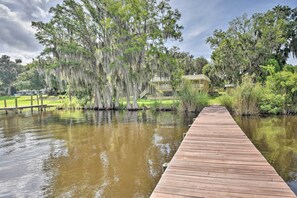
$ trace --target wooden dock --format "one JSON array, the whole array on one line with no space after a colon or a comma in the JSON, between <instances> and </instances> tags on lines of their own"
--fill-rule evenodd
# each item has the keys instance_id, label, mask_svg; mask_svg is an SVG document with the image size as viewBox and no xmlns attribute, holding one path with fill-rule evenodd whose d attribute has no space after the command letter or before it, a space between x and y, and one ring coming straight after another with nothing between
<instances>
[{"instance_id":1,"label":"wooden dock","mask_svg":"<svg viewBox=\"0 0 297 198\"><path fill-rule=\"evenodd\" d=\"M37 105L34 105L33 95L31 95L30 100L30 105L24 106L18 106L18 98L15 98L15 106L9 107L7 105L7 101L8 100L4 99L4 108L0 108L0 111L5 111L6 114L8 114L8 111L14 111L16 113L20 112L21 113L23 109L31 109L32 113L34 108L38 109L38 111L46 111L46 108L52 107L54 106L48 106L50 105L43 104L43 98L41 94L39 95L41 96L36 95L36 97ZM39 99L41 103L40 105L39 103Z\"/></svg>"},{"instance_id":2,"label":"wooden dock","mask_svg":"<svg viewBox=\"0 0 297 198\"><path fill-rule=\"evenodd\" d=\"M26 106L10 107L0 108L0 112L1 110L5 111L14 110L12 111L16 110L31 109L35 108L40 109L42 110L48 108L46 107L51 107L47 105L33 105L31 106Z\"/></svg>"},{"instance_id":3,"label":"wooden dock","mask_svg":"<svg viewBox=\"0 0 297 198\"><path fill-rule=\"evenodd\" d=\"M211 106L203 109L190 128L176 153L163 174L159 182L152 193L151 198L184 197L195 197L204 198L202 197L217 198L233 197L240 198L256 198L297 197L294 193L250 141L233 119L225 107L217 106Z\"/></svg>"}]
</instances>

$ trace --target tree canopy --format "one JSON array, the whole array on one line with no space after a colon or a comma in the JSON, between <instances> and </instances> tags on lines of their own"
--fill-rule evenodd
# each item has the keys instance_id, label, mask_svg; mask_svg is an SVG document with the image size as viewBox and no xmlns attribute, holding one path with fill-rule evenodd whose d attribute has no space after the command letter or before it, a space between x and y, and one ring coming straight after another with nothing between
<instances>
[{"instance_id":1,"label":"tree canopy","mask_svg":"<svg viewBox=\"0 0 297 198\"><path fill-rule=\"evenodd\" d=\"M46 87L44 76L45 75L40 74L36 68L32 67L31 68L31 64L29 64L25 66L25 71L24 71L18 75L16 81L15 79L14 86L15 86L17 90L40 90Z\"/></svg>"},{"instance_id":2,"label":"tree canopy","mask_svg":"<svg viewBox=\"0 0 297 198\"><path fill-rule=\"evenodd\" d=\"M158 69L158 59L157 57L164 48L164 42L168 39L181 39L181 26L177 24L181 14L178 11L171 8L167 0L158 1L154 0L125 0L121 1L113 0L103 0L99 1L93 0L84 0L80 1L70 0L64 0L62 5L58 5L50 10L53 16L49 22L33 22L32 25L36 28L37 32L36 37L45 48L40 57L40 67L49 72L57 74L60 78L68 81L70 90L81 88L88 89L93 93L95 106L104 109L117 108L120 96L125 96L127 101L127 108L138 108L136 100L145 83L151 78ZM130 97L132 97L133 102L131 104Z\"/></svg>"},{"instance_id":3,"label":"tree canopy","mask_svg":"<svg viewBox=\"0 0 297 198\"><path fill-rule=\"evenodd\" d=\"M266 62L270 59L275 59L278 63L281 71L288 58L290 53L296 57L297 43L297 8L293 9L287 6L277 6L270 10L264 13L258 13L249 18L246 14L237 18L230 22L229 28L225 31L221 30L215 30L212 36L207 39L207 42L211 47L214 50L211 57L213 64L209 66L207 70L212 72L223 81L227 81L229 83L236 83L240 82L243 75L248 74L258 76L263 75L263 70L261 69L261 65L266 65Z\"/></svg>"},{"instance_id":4,"label":"tree canopy","mask_svg":"<svg viewBox=\"0 0 297 198\"><path fill-rule=\"evenodd\" d=\"M11 95L11 89L15 80L17 79L18 74L22 71L21 64L22 61L20 59L16 59L15 61L10 60L10 57L6 55L3 55L0 59L0 87L9 95Z\"/></svg>"}]
</instances>

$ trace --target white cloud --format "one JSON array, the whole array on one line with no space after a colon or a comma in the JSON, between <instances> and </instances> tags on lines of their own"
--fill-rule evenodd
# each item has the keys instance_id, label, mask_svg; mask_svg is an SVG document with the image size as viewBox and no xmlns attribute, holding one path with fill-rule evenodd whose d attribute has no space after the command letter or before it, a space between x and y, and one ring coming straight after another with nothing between
<instances>
[{"instance_id":1,"label":"white cloud","mask_svg":"<svg viewBox=\"0 0 297 198\"><path fill-rule=\"evenodd\" d=\"M189 31L188 32L188 37L191 38L198 36L202 33L206 31L206 30L210 28L208 27L198 26L193 28Z\"/></svg>"},{"instance_id":2,"label":"white cloud","mask_svg":"<svg viewBox=\"0 0 297 198\"><path fill-rule=\"evenodd\" d=\"M39 54L39 52L31 52L19 50L20 51L16 50L14 50L10 52L8 51L7 51L4 53L0 53L0 56L5 55L7 55L11 57L11 60L17 59L21 59L23 64L31 63L33 58L37 57Z\"/></svg>"},{"instance_id":3,"label":"white cloud","mask_svg":"<svg viewBox=\"0 0 297 198\"><path fill-rule=\"evenodd\" d=\"M247 13L262 12L273 7L278 4L289 4L291 7L296 6L295 0L276 0L269 3L262 1L247 1L225 0L213 0L209 1L201 0L171 0L170 3L172 7L177 9L183 14L179 23L184 26L183 35L183 42L168 42L167 45L171 46L176 45L183 51L189 52L195 56L204 56L209 60L211 53L211 49L205 42L206 38L212 35L214 29L226 29L230 20L247 12ZM0 55L6 54L11 56L11 59L20 58L25 62L29 62L42 50L42 46L39 44L34 35L35 31L31 26L31 21L48 21L50 17L48 10L50 6L54 6L58 3L62 3L62 0L0 0ZM296 64L296 58L288 60Z\"/></svg>"},{"instance_id":4,"label":"white cloud","mask_svg":"<svg viewBox=\"0 0 297 198\"><path fill-rule=\"evenodd\" d=\"M31 22L29 21L25 21L21 18L20 14L16 12L12 12L8 7L2 4L0 4L0 14L0 18L5 19L9 22L14 22L16 23L27 31L28 31L34 34L35 32L33 28L31 26Z\"/></svg>"},{"instance_id":5,"label":"white cloud","mask_svg":"<svg viewBox=\"0 0 297 198\"><path fill-rule=\"evenodd\" d=\"M213 0L209 1L201 0L173 0L169 2L173 8L177 8L181 13L182 15L181 19L179 23L184 26L183 34L183 38L184 38L182 43L174 42L168 42L167 45L170 46L177 46L183 51L189 52L195 56L203 56L209 60L212 52L209 46L206 42L206 38L212 35L215 29L221 29L225 30L228 26L230 21L236 17L240 16L246 13L250 16L254 13L260 12L264 12L272 8L277 5L288 5L293 8L296 7L296 0L277 0L269 2L261 1L248 1L226 0ZM290 58L288 61L296 64L297 60Z\"/></svg>"},{"instance_id":6,"label":"white cloud","mask_svg":"<svg viewBox=\"0 0 297 198\"><path fill-rule=\"evenodd\" d=\"M50 7L62 2L62 0L0 0L0 44L0 55L9 55L12 59L21 58L24 63L28 63L41 52L43 47L40 45L35 37L36 30L31 27L31 21L45 21L49 19L49 15L48 11Z\"/></svg>"},{"instance_id":7,"label":"white cloud","mask_svg":"<svg viewBox=\"0 0 297 198\"><path fill-rule=\"evenodd\" d=\"M173 8L177 8L183 14L179 23L184 26L183 34L183 38L184 38L182 43L170 43L169 46L176 45L183 51L187 51L196 56L204 56L209 59L211 51L205 42L205 37L208 37L217 26L215 25L220 17L223 10L220 6L220 3L224 0L201 1L203 0L188 0L184 1L176 0L172 0L171 4Z\"/></svg>"},{"instance_id":8,"label":"white cloud","mask_svg":"<svg viewBox=\"0 0 297 198\"><path fill-rule=\"evenodd\" d=\"M49 13L41 8L40 7L36 7L38 11L39 12L34 12L32 15L32 17L39 18L44 18L48 17Z\"/></svg>"}]
</instances>

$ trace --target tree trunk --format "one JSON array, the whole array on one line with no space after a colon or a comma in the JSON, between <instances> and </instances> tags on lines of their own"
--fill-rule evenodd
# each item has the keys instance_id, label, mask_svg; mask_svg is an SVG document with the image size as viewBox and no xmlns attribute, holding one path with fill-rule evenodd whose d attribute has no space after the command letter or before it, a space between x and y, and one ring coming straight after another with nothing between
<instances>
[{"instance_id":1,"label":"tree trunk","mask_svg":"<svg viewBox=\"0 0 297 198\"><path fill-rule=\"evenodd\" d=\"M103 100L104 104L104 108L108 110L108 109L112 109L112 97L108 90L105 90L103 94L103 96L104 102Z\"/></svg>"},{"instance_id":2,"label":"tree trunk","mask_svg":"<svg viewBox=\"0 0 297 198\"><path fill-rule=\"evenodd\" d=\"M127 103L126 108L129 109L131 108L130 99L130 95L128 91L127 91L126 95L126 99Z\"/></svg>"},{"instance_id":3,"label":"tree trunk","mask_svg":"<svg viewBox=\"0 0 297 198\"><path fill-rule=\"evenodd\" d=\"M102 109L103 107L101 98L99 90L99 88L95 88L95 98L94 105L94 109Z\"/></svg>"},{"instance_id":4,"label":"tree trunk","mask_svg":"<svg viewBox=\"0 0 297 198\"><path fill-rule=\"evenodd\" d=\"M11 85L9 85L9 87L7 89L7 95L10 96L11 94Z\"/></svg>"},{"instance_id":5,"label":"tree trunk","mask_svg":"<svg viewBox=\"0 0 297 198\"><path fill-rule=\"evenodd\" d=\"M137 98L138 100L138 91L137 86L135 83L133 87L134 88L133 91L133 107L132 108L136 110L137 108L138 110Z\"/></svg>"},{"instance_id":6,"label":"tree trunk","mask_svg":"<svg viewBox=\"0 0 297 198\"><path fill-rule=\"evenodd\" d=\"M114 109L119 109L119 91L116 91L115 89L114 103L113 105Z\"/></svg>"},{"instance_id":7,"label":"tree trunk","mask_svg":"<svg viewBox=\"0 0 297 198\"><path fill-rule=\"evenodd\" d=\"M131 95L131 86L130 82L129 77L128 78L126 74L125 76L126 86L126 98L127 104L126 108L129 109L131 109L130 97Z\"/></svg>"},{"instance_id":8,"label":"tree trunk","mask_svg":"<svg viewBox=\"0 0 297 198\"><path fill-rule=\"evenodd\" d=\"M72 92L71 85L69 85L68 93L69 99L70 105L72 101Z\"/></svg>"},{"instance_id":9,"label":"tree trunk","mask_svg":"<svg viewBox=\"0 0 297 198\"><path fill-rule=\"evenodd\" d=\"M92 108L96 108L97 106L97 109L99 105L98 102L99 99L97 98L99 97L97 93L97 90L95 90L94 97L94 107Z\"/></svg>"}]
</instances>

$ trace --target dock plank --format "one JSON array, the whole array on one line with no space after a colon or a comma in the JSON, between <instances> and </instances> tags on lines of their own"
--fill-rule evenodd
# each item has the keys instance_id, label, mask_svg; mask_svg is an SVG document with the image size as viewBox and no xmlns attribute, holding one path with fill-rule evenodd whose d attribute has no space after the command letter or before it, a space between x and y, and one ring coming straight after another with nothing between
<instances>
[{"instance_id":1,"label":"dock plank","mask_svg":"<svg viewBox=\"0 0 297 198\"><path fill-rule=\"evenodd\" d=\"M240 197L244 198L249 197L265 198L269 197L273 198L278 197L296 197L294 193L261 154L242 131L225 107L219 106L205 107L192 124L180 146L151 195L151 198L184 197L199 197L203 198L230 197Z\"/></svg>"},{"instance_id":2,"label":"dock plank","mask_svg":"<svg viewBox=\"0 0 297 198\"><path fill-rule=\"evenodd\" d=\"M11 107L0 108L0 110L9 110L22 109L37 108L45 108L50 107L52 106L44 105L34 105L30 106L25 106Z\"/></svg>"}]
</instances>

